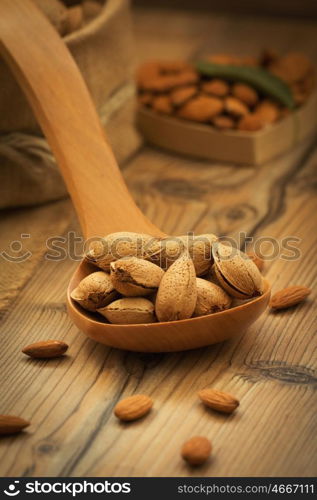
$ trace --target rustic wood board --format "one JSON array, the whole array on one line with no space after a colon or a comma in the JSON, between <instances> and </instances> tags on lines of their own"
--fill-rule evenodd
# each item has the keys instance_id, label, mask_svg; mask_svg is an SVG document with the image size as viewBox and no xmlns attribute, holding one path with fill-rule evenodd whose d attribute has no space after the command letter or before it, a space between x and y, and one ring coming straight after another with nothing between
<instances>
[{"instance_id":1,"label":"rustic wood board","mask_svg":"<svg viewBox=\"0 0 317 500\"><path fill-rule=\"evenodd\" d=\"M0 442L0 475L9 476L309 476L316 474L316 382L315 295L296 309L273 314L268 312L244 335L229 342L185 353L147 355L110 349L87 339L68 319L64 306L66 285L77 263L69 259L56 262L45 259L46 239L79 230L70 201L66 200L40 207L3 213L0 222L2 241L1 250L9 251L10 241L19 240L22 232L32 236L23 241L24 247L33 253L31 258L19 264L1 258L0 312L1 330L0 378L1 382L0 412L20 415L33 422L28 431L18 436L2 438ZM194 161L145 147L124 166L124 175L137 202L147 215L167 233L178 234L188 230L226 234L237 237L241 230L252 236L270 236L280 241L290 235L300 238L301 259L293 261L276 259L266 263L265 274L273 284L273 290L297 283L314 286L314 262L316 250L316 196L314 192L317 156L317 147L307 141L288 154L258 168ZM307 49L314 57L317 53L313 23L298 24L279 21L254 21L216 17L209 21L205 15L180 13L140 10L135 17L140 60L150 56L185 56L201 49L211 35L215 48L240 39L241 51L247 48L246 39L258 33L259 44L265 40L269 29L271 42L281 48L288 43ZM146 419L127 425L119 424L111 412L118 399L142 391L155 399L154 409ZM232 392L240 399L241 405L236 415L228 417L205 410L196 398L197 389L212 386ZM213 459L203 467L195 470L189 469L178 456L182 441L195 434L207 435L213 441ZM70 344L69 354L60 360L36 361L24 357L19 351L25 344L48 337L66 340Z\"/></svg>"}]
</instances>

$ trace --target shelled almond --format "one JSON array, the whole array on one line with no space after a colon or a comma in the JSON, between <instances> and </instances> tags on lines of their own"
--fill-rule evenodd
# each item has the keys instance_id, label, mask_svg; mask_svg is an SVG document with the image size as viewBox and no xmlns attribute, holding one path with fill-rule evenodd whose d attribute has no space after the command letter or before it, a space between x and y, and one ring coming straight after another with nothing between
<instances>
[{"instance_id":1,"label":"shelled almond","mask_svg":"<svg viewBox=\"0 0 317 500\"><path fill-rule=\"evenodd\" d=\"M193 466L197 466L201 465L207 461L210 455L212 450L212 446L210 440L203 436L194 436L184 443L181 450L181 456L189 465Z\"/></svg>"},{"instance_id":2,"label":"shelled almond","mask_svg":"<svg viewBox=\"0 0 317 500\"><path fill-rule=\"evenodd\" d=\"M62 356L68 350L68 346L65 342L57 340L47 340L45 341L39 341L35 343L25 346L21 351L32 358L54 358Z\"/></svg>"},{"instance_id":3,"label":"shelled almond","mask_svg":"<svg viewBox=\"0 0 317 500\"><path fill-rule=\"evenodd\" d=\"M3 435L17 434L30 425L30 422L29 422L24 419L23 418L11 415L0 415L0 436Z\"/></svg>"},{"instance_id":4,"label":"shelled almond","mask_svg":"<svg viewBox=\"0 0 317 500\"><path fill-rule=\"evenodd\" d=\"M235 77L226 76L225 72L217 71L218 76L202 72L196 62L188 63L184 61L149 61L140 66L136 76L140 106L145 106L157 113L173 116L179 119L203 123L221 131L231 131L256 132L270 126L290 113L299 106L305 103L316 86L315 69L309 57L295 51L281 56L271 49L262 52L258 57L229 54L216 54L203 56L202 61L220 66L230 66L235 68ZM243 68L249 68L249 71L258 72L255 78L247 78ZM282 93L288 93L288 97L281 98ZM266 80L270 80L269 86Z\"/></svg>"},{"instance_id":5,"label":"shelled almond","mask_svg":"<svg viewBox=\"0 0 317 500\"><path fill-rule=\"evenodd\" d=\"M213 389L204 389L199 391L198 395L204 405L210 408L220 412L227 413L232 413L239 405L239 401L235 397L230 394L220 391Z\"/></svg>"},{"instance_id":6,"label":"shelled almond","mask_svg":"<svg viewBox=\"0 0 317 500\"><path fill-rule=\"evenodd\" d=\"M114 413L117 418L122 421L133 421L141 418L151 411L153 404L153 400L146 395L141 394L137 394L126 398L118 402L114 409Z\"/></svg>"},{"instance_id":7,"label":"shelled almond","mask_svg":"<svg viewBox=\"0 0 317 500\"><path fill-rule=\"evenodd\" d=\"M275 293L272 297L270 303L271 308L276 310L281 309L285 309L296 305L304 301L311 293L311 289L305 286L295 285L297 286L292 286L283 289Z\"/></svg>"}]
</instances>

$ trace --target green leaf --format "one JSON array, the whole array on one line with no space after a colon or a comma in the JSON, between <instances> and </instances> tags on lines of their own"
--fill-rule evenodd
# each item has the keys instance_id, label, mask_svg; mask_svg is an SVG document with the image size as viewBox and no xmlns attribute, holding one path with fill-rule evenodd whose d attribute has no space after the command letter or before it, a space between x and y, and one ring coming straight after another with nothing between
<instances>
[{"instance_id":1,"label":"green leaf","mask_svg":"<svg viewBox=\"0 0 317 500\"><path fill-rule=\"evenodd\" d=\"M289 87L279 78L263 68L250 66L225 65L204 61L199 61L194 65L199 73L212 77L217 77L240 82L248 83L261 92L275 99L285 106L291 109L295 107L295 103Z\"/></svg>"}]
</instances>

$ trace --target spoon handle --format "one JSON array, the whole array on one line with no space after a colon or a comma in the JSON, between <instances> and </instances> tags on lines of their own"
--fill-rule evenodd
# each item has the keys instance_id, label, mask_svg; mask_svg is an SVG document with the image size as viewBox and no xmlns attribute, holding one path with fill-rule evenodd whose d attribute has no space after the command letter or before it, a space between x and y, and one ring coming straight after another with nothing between
<instances>
[{"instance_id":1,"label":"spoon handle","mask_svg":"<svg viewBox=\"0 0 317 500\"><path fill-rule=\"evenodd\" d=\"M155 235L161 234L159 230L147 220L135 204L125 184L109 144L107 141L89 92L77 66L63 41L45 17L30 0L0 0L0 52L8 64L25 94L43 130L57 161L74 204L85 238L117 231L128 231L145 232Z\"/></svg>"}]
</instances>

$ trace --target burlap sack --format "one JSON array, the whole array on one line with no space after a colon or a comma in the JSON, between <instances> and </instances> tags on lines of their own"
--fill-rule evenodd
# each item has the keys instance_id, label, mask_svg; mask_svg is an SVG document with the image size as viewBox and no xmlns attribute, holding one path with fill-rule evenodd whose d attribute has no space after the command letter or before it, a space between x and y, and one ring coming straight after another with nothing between
<instances>
[{"instance_id":1,"label":"burlap sack","mask_svg":"<svg viewBox=\"0 0 317 500\"><path fill-rule=\"evenodd\" d=\"M133 126L134 104L133 63L134 59L129 0L107 0L100 15L84 27L64 38L84 77L119 164L140 145L140 138ZM27 102L4 61L0 60L0 77L1 81L0 102L0 208L12 206L36 204L66 196L66 190L56 165L55 161Z\"/></svg>"}]
</instances>

